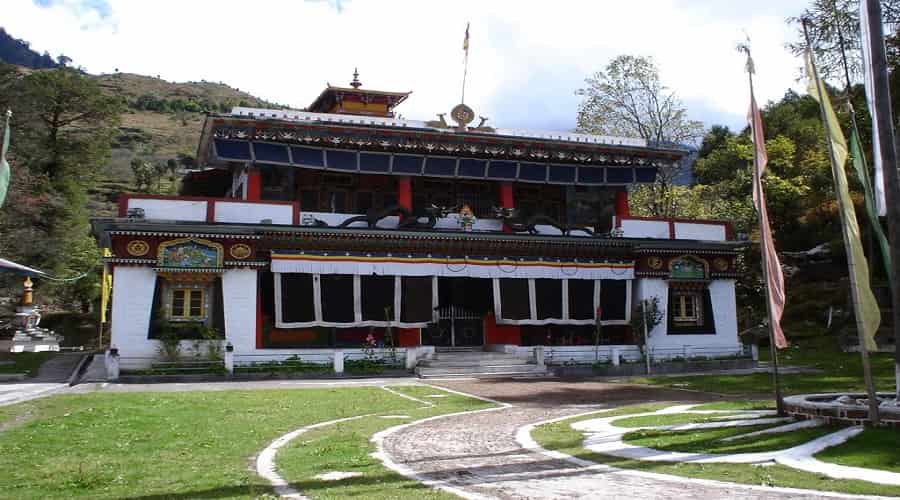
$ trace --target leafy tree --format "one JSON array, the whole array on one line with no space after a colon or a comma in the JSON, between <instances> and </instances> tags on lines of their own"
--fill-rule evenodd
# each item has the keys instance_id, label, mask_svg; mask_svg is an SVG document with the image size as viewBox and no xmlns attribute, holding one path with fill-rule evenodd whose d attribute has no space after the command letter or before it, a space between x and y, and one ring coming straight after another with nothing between
<instances>
[{"instance_id":1,"label":"leafy tree","mask_svg":"<svg viewBox=\"0 0 900 500\"><path fill-rule=\"evenodd\" d=\"M662 84L657 67L651 58L641 56L621 55L611 61L605 69L586 79L586 86L575 93L582 97L577 116L577 127L580 132L641 138L658 143L695 143L703 133L703 123L688 119L686 109L677 95ZM653 216L672 217L677 210L672 181L680 173L681 165L660 169L656 183L638 188L647 192L646 199L654 201L649 207Z\"/></svg>"},{"instance_id":2,"label":"leafy tree","mask_svg":"<svg viewBox=\"0 0 900 500\"><path fill-rule=\"evenodd\" d=\"M149 192L156 176L154 167L148 162L135 157L130 163L134 178L135 189L140 192Z\"/></svg>"}]
</instances>

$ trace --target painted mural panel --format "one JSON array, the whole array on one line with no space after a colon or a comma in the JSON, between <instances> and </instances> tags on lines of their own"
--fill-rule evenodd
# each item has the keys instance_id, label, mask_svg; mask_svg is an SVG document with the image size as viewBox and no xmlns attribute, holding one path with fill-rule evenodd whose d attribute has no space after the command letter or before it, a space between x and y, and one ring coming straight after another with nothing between
<instances>
[{"instance_id":1,"label":"painted mural panel","mask_svg":"<svg viewBox=\"0 0 900 500\"><path fill-rule=\"evenodd\" d=\"M168 241L159 245L158 262L159 267L182 268L210 268L222 266L223 252L222 245L204 240L188 239Z\"/></svg>"}]
</instances>

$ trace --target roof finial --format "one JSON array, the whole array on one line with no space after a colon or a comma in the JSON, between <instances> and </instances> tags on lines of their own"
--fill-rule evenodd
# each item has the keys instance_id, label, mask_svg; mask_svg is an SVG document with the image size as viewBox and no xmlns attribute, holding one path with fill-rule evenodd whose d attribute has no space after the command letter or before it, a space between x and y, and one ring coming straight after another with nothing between
<instances>
[{"instance_id":1,"label":"roof finial","mask_svg":"<svg viewBox=\"0 0 900 500\"><path fill-rule=\"evenodd\" d=\"M359 74L357 68L354 68L353 79L349 86L354 87L352 88L357 89L362 85L361 83L358 79Z\"/></svg>"}]
</instances>

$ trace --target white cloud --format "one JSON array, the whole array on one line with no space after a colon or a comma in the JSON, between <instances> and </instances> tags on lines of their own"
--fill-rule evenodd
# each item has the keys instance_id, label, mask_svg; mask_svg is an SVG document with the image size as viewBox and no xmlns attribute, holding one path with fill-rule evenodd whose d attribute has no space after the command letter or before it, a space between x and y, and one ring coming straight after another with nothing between
<instances>
[{"instance_id":1,"label":"white cloud","mask_svg":"<svg viewBox=\"0 0 900 500\"><path fill-rule=\"evenodd\" d=\"M31 41L34 49L66 54L93 73L119 71L156 75L172 81L199 80L222 81L270 100L297 107L308 105L328 82L346 86L356 66L366 88L415 91L398 111L407 117L428 119L459 102L462 67L462 38L466 22L471 22L470 68L465 101L498 126L564 129L574 126L576 98L573 94L587 75L603 67L612 57L624 53L650 55L658 61L665 82L709 119L740 127L747 105L748 95L743 57L734 49L746 32L751 36L757 65L757 91L760 101L780 98L795 83L799 62L783 48L795 31L783 21L806 7L806 0L763 0L752 6L743 2L652 0L637 2L544 2L463 0L451 2L415 0L330 2L161 0L153 2L110 0L110 15L101 17L96 10L72 8L72 0L40 7L27 0L5 0L5 28L15 36Z\"/></svg>"}]
</instances>

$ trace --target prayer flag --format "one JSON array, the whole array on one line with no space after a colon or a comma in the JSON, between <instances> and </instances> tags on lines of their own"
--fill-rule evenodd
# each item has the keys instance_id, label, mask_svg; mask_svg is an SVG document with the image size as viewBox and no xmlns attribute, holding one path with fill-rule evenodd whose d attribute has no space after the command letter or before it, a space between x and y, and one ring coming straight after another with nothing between
<instances>
[{"instance_id":1,"label":"prayer flag","mask_svg":"<svg viewBox=\"0 0 900 500\"><path fill-rule=\"evenodd\" d=\"M101 281L101 292L100 315L100 319L101 323L108 323L107 314L112 288L112 275L109 271L109 265L104 262ZM102 257L112 257L111 249L105 247L102 251Z\"/></svg>"},{"instance_id":2,"label":"prayer flag","mask_svg":"<svg viewBox=\"0 0 900 500\"><path fill-rule=\"evenodd\" d=\"M6 197L10 180L10 166L6 159L10 141L10 135L9 120L12 112L7 110L2 141L2 146L0 146L0 207L2 207Z\"/></svg>"},{"instance_id":3,"label":"prayer flag","mask_svg":"<svg viewBox=\"0 0 900 500\"><path fill-rule=\"evenodd\" d=\"M836 115L831 105L824 82L817 77L811 53L807 50L806 57L806 65L809 81L808 90L811 96L819 102L823 112L824 127L831 147L831 160L837 200L842 216L842 227L848 260L855 314L860 331L858 333L864 341L865 347L868 351L878 350L874 338L880 325L881 314L870 285L868 264L864 254L860 238L860 233L844 167L848 156L847 144Z\"/></svg>"},{"instance_id":4,"label":"prayer flag","mask_svg":"<svg viewBox=\"0 0 900 500\"><path fill-rule=\"evenodd\" d=\"M865 206L869 221L869 224L872 229L879 248L886 276L890 279L891 275L891 259L889 245L878 217L873 199L872 185L868 175L868 168L860 144L859 132L855 126L851 129L850 148L850 152L852 159L852 163L856 171L858 179L863 186L865 195Z\"/></svg>"},{"instance_id":5,"label":"prayer flag","mask_svg":"<svg viewBox=\"0 0 900 500\"><path fill-rule=\"evenodd\" d=\"M871 35L869 31L869 15L867 2L864 0L860 2L860 32L863 61L863 68L864 84L868 107L872 123L872 135L874 170L874 199L877 215L886 216L886 202L884 186L884 180L877 112L875 101L874 73L872 68ZM882 39L880 46L884 51Z\"/></svg>"},{"instance_id":6,"label":"prayer flag","mask_svg":"<svg viewBox=\"0 0 900 500\"><path fill-rule=\"evenodd\" d=\"M753 197L759 217L761 244L762 264L765 268L768 306L771 316L771 325L774 341L777 348L786 348L788 344L780 324L786 301L783 272L773 241L767 209L765 195L761 179L767 164L767 154L761 116L754 96L751 93L751 102L750 111L748 116L754 150L754 159L755 165L753 183ZM747 68L752 71L752 67Z\"/></svg>"}]
</instances>

